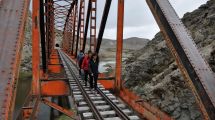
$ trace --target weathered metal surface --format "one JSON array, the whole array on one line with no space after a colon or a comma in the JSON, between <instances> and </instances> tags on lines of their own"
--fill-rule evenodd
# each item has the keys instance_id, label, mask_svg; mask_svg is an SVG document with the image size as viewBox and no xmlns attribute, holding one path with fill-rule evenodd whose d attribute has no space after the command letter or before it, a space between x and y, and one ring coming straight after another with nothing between
<instances>
[{"instance_id":1,"label":"weathered metal surface","mask_svg":"<svg viewBox=\"0 0 215 120\"><path fill-rule=\"evenodd\" d=\"M60 80L45 80L47 81L42 81L41 84L41 96L46 96L48 97L53 96L57 97L55 96L69 96L70 94L70 90L69 86L66 81Z\"/></svg>"},{"instance_id":2,"label":"weathered metal surface","mask_svg":"<svg viewBox=\"0 0 215 120\"><path fill-rule=\"evenodd\" d=\"M99 30L97 41L96 49L96 53L99 53L100 48L103 36L106 24L109 12L111 6L112 0L106 0L105 6L104 9L102 18Z\"/></svg>"},{"instance_id":3,"label":"weathered metal surface","mask_svg":"<svg viewBox=\"0 0 215 120\"><path fill-rule=\"evenodd\" d=\"M91 4L92 6L91 2L88 2L87 14L86 17L85 28L84 37L83 46L82 49L84 53L85 51L86 45L88 30L89 22L91 11Z\"/></svg>"},{"instance_id":4,"label":"weathered metal surface","mask_svg":"<svg viewBox=\"0 0 215 120\"><path fill-rule=\"evenodd\" d=\"M124 88L122 88L119 95L121 99L131 107L142 116L142 117L147 119L148 120L173 120L173 118L172 118L165 113L161 111L157 108L142 100L139 100L142 98L138 96L134 93L128 89Z\"/></svg>"},{"instance_id":5,"label":"weathered metal surface","mask_svg":"<svg viewBox=\"0 0 215 120\"><path fill-rule=\"evenodd\" d=\"M187 80L194 93L205 118L206 119L215 119L215 88L214 90L215 82L215 76L213 72L206 61L204 60L199 51L188 31L183 24L170 4L168 0L147 0L147 2L155 17L163 34L164 34L167 44L170 48L179 66L179 67Z\"/></svg>"},{"instance_id":6,"label":"weathered metal surface","mask_svg":"<svg viewBox=\"0 0 215 120\"><path fill-rule=\"evenodd\" d=\"M121 77L122 69L122 59L123 43L123 36L124 20L124 0L118 0L118 13L117 28L117 45L116 50L117 48L116 52L117 50L116 55L116 73L115 84L115 88L118 92L122 87L122 81Z\"/></svg>"},{"instance_id":7,"label":"weathered metal surface","mask_svg":"<svg viewBox=\"0 0 215 120\"><path fill-rule=\"evenodd\" d=\"M85 16L85 0L80 0L80 5L79 9L80 7L79 13L80 11L80 18L79 16L80 20L79 18L80 26L80 43L79 41L80 44L79 49L82 50L84 38L84 30Z\"/></svg>"},{"instance_id":8,"label":"weathered metal surface","mask_svg":"<svg viewBox=\"0 0 215 120\"><path fill-rule=\"evenodd\" d=\"M77 6L78 2L76 1L74 9L73 21L72 26L73 24L73 34L72 38L73 36L72 42L73 40L72 45L72 50L71 48L72 55L74 55L76 50L75 49L76 36L77 34L78 21L77 17L78 19L78 15L77 12L78 14L77 10L78 12L78 7Z\"/></svg>"},{"instance_id":9,"label":"weathered metal surface","mask_svg":"<svg viewBox=\"0 0 215 120\"><path fill-rule=\"evenodd\" d=\"M74 119L73 116L74 118L74 113L73 112L62 107L46 99L42 99L43 103L59 111L63 113L69 117Z\"/></svg>"},{"instance_id":10,"label":"weathered metal surface","mask_svg":"<svg viewBox=\"0 0 215 120\"><path fill-rule=\"evenodd\" d=\"M40 34L39 17L39 13L40 1L36 0L33 0L33 4L32 19L32 80L33 78L32 83L32 91L33 95L37 95L37 97L40 93L39 83L40 75Z\"/></svg>"},{"instance_id":11,"label":"weathered metal surface","mask_svg":"<svg viewBox=\"0 0 215 120\"><path fill-rule=\"evenodd\" d=\"M42 58L42 62L43 70L45 73L47 70L47 58L46 50L46 46L45 42L46 44L45 35L45 30L44 15L44 0L40 0L40 31L41 45Z\"/></svg>"},{"instance_id":12,"label":"weathered metal surface","mask_svg":"<svg viewBox=\"0 0 215 120\"><path fill-rule=\"evenodd\" d=\"M22 110L23 108L23 113L22 114L23 118L21 119L29 119L33 111L33 108L31 107L23 107Z\"/></svg>"},{"instance_id":13,"label":"weathered metal surface","mask_svg":"<svg viewBox=\"0 0 215 120\"><path fill-rule=\"evenodd\" d=\"M77 11L77 8L76 11L77 13L75 14L79 13L78 19L77 22L77 29L76 33L77 31L76 35L77 34L76 39L76 43L75 54L75 58L77 55L78 51L79 47L78 47L80 43L80 49L82 49L81 46L82 48L82 44L84 37L84 33L83 35L84 29L84 20L85 6L85 0L80 0L79 6L80 4L79 9L79 11Z\"/></svg>"},{"instance_id":14,"label":"weathered metal surface","mask_svg":"<svg viewBox=\"0 0 215 120\"><path fill-rule=\"evenodd\" d=\"M53 5L53 1L49 0L45 0L45 15L44 13L46 21L45 26L46 24L46 31L45 29L46 35L46 44L47 52L46 50L47 54L47 58L49 58L49 56L50 56L53 43L52 42L54 38L55 33L54 32L54 17L53 10L54 12Z\"/></svg>"},{"instance_id":15,"label":"weathered metal surface","mask_svg":"<svg viewBox=\"0 0 215 120\"><path fill-rule=\"evenodd\" d=\"M0 9L0 29L1 27L0 34L0 119L3 120L7 120L12 118L11 111L12 113L14 103L14 99L16 95L16 89L17 76L20 62L20 58L23 42L24 30L25 22L28 10L29 2L29 0L2 0L4 1L0 1L1 2Z\"/></svg>"},{"instance_id":16,"label":"weathered metal surface","mask_svg":"<svg viewBox=\"0 0 215 120\"><path fill-rule=\"evenodd\" d=\"M32 57L33 69L33 95L39 95L42 90L44 96L55 95L69 95L68 85L62 81L55 81L43 82L41 91L39 81L40 75L45 75L44 72L40 74L40 49L39 42L42 37L43 55L48 53L49 63L54 63L54 65L49 64L49 70L56 74L58 74L61 70L57 54L53 55L54 51L53 50L56 30L64 30L63 47L70 52L70 47L72 47L72 53L75 53L75 57L77 54L78 46L80 43L80 49L85 48L86 37L84 42L84 35L84 0L80 0L80 9L78 12L77 7L78 0L45 0L45 4L39 3L39 0L33 0L32 30L33 34L32 50L33 58ZM195 44L184 26L168 1L169 0L147 0L148 3L166 39L168 47L170 48L182 72L187 79L196 97L202 111L206 119L215 119L215 76L205 60L201 56ZM29 0L0 0L0 37L0 106L0 119L6 120L11 118L10 114L13 109L14 97L17 74L19 66L20 56L23 40L24 26ZM132 100L137 97L126 90L122 90L121 71L123 33L124 0L118 0L117 50L116 61L116 82L115 86L119 91L122 98L135 109L142 111L143 115L149 119L171 119L170 117L149 105L143 101L143 107L136 103ZM96 0L88 0L92 2L90 7L91 11L91 42L90 46L96 47ZM108 1L106 5L103 16L104 20L101 25L102 29L98 39L102 38L111 1ZM72 117L72 113L44 99L43 102L48 105ZM34 119L40 97L36 96L35 106L31 114ZM39 17L39 7L43 6L45 5L45 14L46 22L45 24L42 17L44 10L41 9L41 17ZM46 29L39 29L45 25L46 25ZM57 87L59 87L56 92L52 90ZM79 20L77 23L77 16L79 12ZM77 49L73 50L75 44ZM65 5L61 5L62 2L66 3ZM40 31L43 35L40 37ZM85 37L88 35L85 32ZM56 36L61 33L60 31ZM100 44L98 50L99 51Z\"/></svg>"},{"instance_id":17,"label":"weathered metal surface","mask_svg":"<svg viewBox=\"0 0 215 120\"><path fill-rule=\"evenodd\" d=\"M97 44L96 37L96 17L97 11L96 13L97 7L97 0L92 0L88 1L91 2L91 12L90 27L90 49L91 51L95 51L96 47L96 42Z\"/></svg>"},{"instance_id":18,"label":"weathered metal surface","mask_svg":"<svg viewBox=\"0 0 215 120\"><path fill-rule=\"evenodd\" d=\"M74 0L53 0L54 14L55 27L57 30L61 30L62 31L64 27L67 17L69 10L70 12L70 8L72 4L72 1Z\"/></svg>"}]
</instances>

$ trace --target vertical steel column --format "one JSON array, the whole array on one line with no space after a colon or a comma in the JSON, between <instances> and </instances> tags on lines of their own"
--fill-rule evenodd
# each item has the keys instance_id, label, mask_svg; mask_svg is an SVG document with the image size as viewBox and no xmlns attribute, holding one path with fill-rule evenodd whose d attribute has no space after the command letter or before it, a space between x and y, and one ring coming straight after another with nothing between
<instances>
[{"instance_id":1,"label":"vertical steel column","mask_svg":"<svg viewBox=\"0 0 215 120\"><path fill-rule=\"evenodd\" d=\"M50 32L49 47L49 53L51 54L52 51L54 47L53 42L54 44L55 36L55 30L54 23L55 25L54 21L55 17L54 19L54 1L52 0L50 0Z\"/></svg>"},{"instance_id":2,"label":"vertical steel column","mask_svg":"<svg viewBox=\"0 0 215 120\"><path fill-rule=\"evenodd\" d=\"M83 45L83 49L82 47L83 53L85 51L87 38L88 29L90 16L91 10L91 4L90 0L89 0L88 5L87 13L85 27L84 38Z\"/></svg>"},{"instance_id":3,"label":"vertical steel column","mask_svg":"<svg viewBox=\"0 0 215 120\"><path fill-rule=\"evenodd\" d=\"M100 48L103 36L104 31L105 29L106 23L108 16L111 4L112 0L106 0L105 7L104 9L102 18L99 31L97 41L96 49L96 53L99 53Z\"/></svg>"},{"instance_id":4,"label":"vertical steel column","mask_svg":"<svg viewBox=\"0 0 215 120\"><path fill-rule=\"evenodd\" d=\"M44 1L42 0L40 0L40 29L41 35L40 33L41 39L41 45L42 51L41 49L42 55L42 60L43 72L45 73L47 69L47 65L46 61L47 63L46 54L46 44L45 35L45 31L44 16Z\"/></svg>"},{"instance_id":5,"label":"vertical steel column","mask_svg":"<svg viewBox=\"0 0 215 120\"><path fill-rule=\"evenodd\" d=\"M45 0L45 15L46 21L45 26L46 24L46 43L47 57L48 60L49 56L50 55L48 49L49 51L49 44L50 34L49 30L51 30L49 28L50 20L48 19L50 15L50 9L49 0Z\"/></svg>"},{"instance_id":6,"label":"vertical steel column","mask_svg":"<svg viewBox=\"0 0 215 120\"><path fill-rule=\"evenodd\" d=\"M48 54L47 52L48 59L50 55L49 50L49 43L51 34L50 31L50 18L49 20L50 16L50 0L46 0L46 40L47 42L46 46Z\"/></svg>"},{"instance_id":7,"label":"vertical steel column","mask_svg":"<svg viewBox=\"0 0 215 120\"><path fill-rule=\"evenodd\" d=\"M76 57L77 56L78 48L79 40L80 36L80 32L81 22L82 10L81 5L82 7L81 3L82 5L83 0L81 0L80 3L79 13L78 20L77 33L76 45L75 54L74 56ZM77 12L78 12L78 11L77 10Z\"/></svg>"},{"instance_id":8,"label":"vertical steel column","mask_svg":"<svg viewBox=\"0 0 215 120\"><path fill-rule=\"evenodd\" d=\"M91 2L91 12L90 27L90 50L95 51L96 47L96 14L97 4L96 0L90 0Z\"/></svg>"},{"instance_id":9,"label":"vertical steel column","mask_svg":"<svg viewBox=\"0 0 215 120\"><path fill-rule=\"evenodd\" d=\"M48 52L49 50L49 54L51 57L51 43L53 34L52 25L54 22L54 18L52 17L54 13L54 8L53 7L54 5L52 4L54 4L52 0L49 0L49 11L50 9L49 14L49 18L48 18L50 21L49 26L49 30L50 34L48 44L49 42L49 47Z\"/></svg>"},{"instance_id":10,"label":"vertical steel column","mask_svg":"<svg viewBox=\"0 0 215 120\"><path fill-rule=\"evenodd\" d=\"M73 41L72 37L73 33L73 14L74 16L73 12L74 12L72 8L70 16L69 18L70 18L68 22L69 24L69 51L70 49L69 53L73 52L71 50L72 43Z\"/></svg>"},{"instance_id":11,"label":"vertical steel column","mask_svg":"<svg viewBox=\"0 0 215 120\"><path fill-rule=\"evenodd\" d=\"M76 0L74 10L73 23L72 22L73 26L73 31L72 40L73 38L72 47L72 55L74 55L75 49L74 51L75 46L74 48L75 43L76 39L75 41L77 30L77 11L78 7L77 9L78 0L77 2Z\"/></svg>"},{"instance_id":12,"label":"vertical steel column","mask_svg":"<svg viewBox=\"0 0 215 120\"><path fill-rule=\"evenodd\" d=\"M49 36L50 34L48 30L49 30L49 18L48 20L49 14L49 4L48 6L49 1L47 0L45 0L45 32L46 46L46 55L48 60L49 56L48 47Z\"/></svg>"},{"instance_id":13,"label":"vertical steel column","mask_svg":"<svg viewBox=\"0 0 215 120\"><path fill-rule=\"evenodd\" d=\"M65 40L64 42L65 38L65 29L63 32L62 45L62 49L65 50Z\"/></svg>"},{"instance_id":14,"label":"vertical steel column","mask_svg":"<svg viewBox=\"0 0 215 120\"><path fill-rule=\"evenodd\" d=\"M47 5L46 9L47 7L46 12L46 23L47 21L46 26L46 35L47 33L46 40L47 44L46 44L48 55L47 55L49 59L51 52L52 48L53 50L53 46L54 30L54 11L53 4L54 4L52 0L46 0L46 7Z\"/></svg>"},{"instance_id":15,"label":"vertical steel column","mask_svg":"<svg viewBox=\"0 0 215 120\"><path fill-rule=\"evenodd\" d=\"M78 15L79 17L78 12L78 5L76 7L76 13L77 11L75 18L75 36L76 40L75 38L75 43L76 47L75 45L74 55L76 56L77 55L77 51L78 47L77 46L78 46L79 36L79 26L78 28L79 24L79 19ZM78 2L76 3L78 4ZM76 44L77 44L78 45L76 45Z\"/></svg>"},{"instance_id":16,"label":"vertical steel column","mask_svg":"<svg viewBox=\"0 0 215 120\"><path fill-rule=\"evenodd\" d=\"M63 42L62 40L63 46L63 50L67 52L68 48L67 39L68 39L67 34L68 22L65 23L65 28L63 32Z\"/></svg>"},{"instance_id":17,"label":"vertical steel column","mask_svg":"<svg viewBox=\"0 0 215 120\"><path fill-rule=\"evenodd\" d=\"M84 49L81 47L83 47L84 35L84 24L85 18L84 20L85 16L85 0L81 0L80 7L80 14L81 16L80 23L81 21L80 26L80 50Z\"/></svg>"},{"instance_id":18,"label":"vertical steel column","mask_svg":"<svg viewBox=\"0 0 215 120\"><path fill-rule=\"evenodd\" d=\"M117 28L117 44L116 59L116 74L115 87L117 93L122 87L121 75L122 59L123 43L123 33L124 17L124 0L118 0L118 13Z\"/></svg>"},{"instance_id":19,"label":"vertical steel column","mask_svg":"<svg viewBox=\"0 0 215 120\"><path fill-rule=\"evenodd\" d=\"M40 69L39 65L40 67L40 39L39 35L40 37L39 28L40 28L39 25L39 13L40 1L38 0L33 0L33 4L32 21L32 72L33 74L32 79L33 77L32 84L32 91L33 95L38 95L40 94L39 89L39 81Z\"/></svg>"},{"instance_id":20,"label":"vertical steel column","mask_svg":"<svg viewBox=\"0 0 215 120\"><path fill-rule=\"evenodd\" d=\"M70 23L67 23L67 25L65 33L65 38L66 36L65 41L66 51L69 52L69 35L68 37L69 33L69 28L68 24Z\"/></svg>"}]
</instances>

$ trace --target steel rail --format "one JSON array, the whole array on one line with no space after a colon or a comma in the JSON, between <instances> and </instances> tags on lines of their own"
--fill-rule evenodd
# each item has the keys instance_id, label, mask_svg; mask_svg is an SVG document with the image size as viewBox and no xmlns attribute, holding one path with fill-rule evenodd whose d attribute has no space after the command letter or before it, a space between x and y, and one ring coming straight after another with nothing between
<instances>
[{"instance_id":1,"label":"steel rail","mask_svg":"<svg viewBox=\"0 0 215 120\"><path fill-rule=\"evenodd\" d=\"M118 116L122 118L124 120L130 120L130 119L117 105L112 102L110 98L109 98L103 93L101 89L97 88L98 93L104 98L107 103L108 101L108 103L112 108L113 109L114 109Z\"/></svg>"},{"instance_id":2,"label":"steel rail","mask_svg":"<svg viewBox=\"0 0 215 120\"><path fill-rule=\"evenodd\" d=\"M111 107L117 114L118 116L124 120L130 120L130 117L129 119L128 115L125 114L116 104L112 102L110 98L109 98L104 94L100 88L95 89L98 91L98 92ZM65 55L67 58L73 65L74 66L77 68L77 67L74 63L69 57L70 56ZM77 78L76 75L75 77Z\"/></svg>"},{"instance_id":3,"label":"steel rail","mask_svg":"<svg viewBox=\"0 0 215 120\"><path fill-rule=\"evenodd\" d=\"M81 84L78 80L77 76L76 76L68 62L69 58L68 60L67 56L63 55L63 53L59 51L58 51L62 61L64 61L66 65L70 71L71 74L74 78L82 93L86 101L90 107L90 108L92 111L96 119L97 120L103 120L103 118L99 112L96 107L91 100L89 96L84 89ZM67 57L67 61L66 59Z\"/></svg>"}]
</instances>

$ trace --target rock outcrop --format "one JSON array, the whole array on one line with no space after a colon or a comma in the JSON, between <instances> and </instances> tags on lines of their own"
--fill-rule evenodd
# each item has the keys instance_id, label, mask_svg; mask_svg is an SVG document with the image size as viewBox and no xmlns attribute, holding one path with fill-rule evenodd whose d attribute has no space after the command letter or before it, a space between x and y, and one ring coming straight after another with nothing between
<instances>
[{"instance_id":1,"label":"rock outcrop","mask_svg":"<svg viewBox=\"0 0 215 120\"><path fill-rule=\"evenodd\" d=\"M123 72L123 79L126 81L124 85L139 94L144 99L153 105L156 106L177 120L199 120L203 119L200 111L193 95L190 89L177 66L173 57L170 52L169 48L167 47L163 37L161 33L158 33L146 46L139 50L134 52L131 57L124 61L125 64ZM185 25L189 30L193 38L200 50L204 57L208 62L213 70L215 72L215 0L210 0L205 4L201 6L196 10L190 13L186 13L182 19L182 20Z\"/></svg>"}]
</instances>

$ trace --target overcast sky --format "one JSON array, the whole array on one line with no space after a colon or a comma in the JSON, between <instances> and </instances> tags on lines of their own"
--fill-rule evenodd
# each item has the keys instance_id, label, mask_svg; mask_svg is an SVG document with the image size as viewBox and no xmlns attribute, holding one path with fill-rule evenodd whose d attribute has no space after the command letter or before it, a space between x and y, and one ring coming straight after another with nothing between
<instances>
[{"instance_id":1,"label":"overcast sky","mask_svg":"<svg viewBox=\"0 0 215 120\"><path fill-rule=\"evenodd\" d=\"M146 3L145 0L125 0L125 13L124 32L124 38L133 37L138 37L152 39L154 36L159 30L159 29L151 13L149 8ZM183 15L187 12L191 12L196 9L201 5L206 3L208 1L206 0L169 0L172 5L175 9L179 17L183 17ZM112 5L112 7L109 15L105 32L104 37L105 38L115 39L116 38L116 34L117 6L117 0L113 0ZM102 7L103 8L105 0L98 0L98 7ZM99 13L98 11L98 15L101 16L102 12L101 10ZM101 20L98 17L98 23L99 25Z\"/></svg>"},{"instance_id":2,"label":"overcast sky","mask_svg":"<svg viewBox=\"0 0 215 120\"><path fill-rule=\"evenodd\" d=\"M135 37L145 38L152 39L157 32L159 32L159 29L154 19L148 6L147 5L146 0L125 0L125 6L124 27L124 38ZM184 13L191 12L196 9L201 5L206 3L209 0L169 0L172 5L176 11L180 18L183 17ZM117 1L119 0L112 0L112 3L110 11L108 18L104 35L104 38L115 39L116 39L116 33L117 13ZM106 0L97 0L97 33L99 30L99 28L103 10L104 6ZM86 8L88 3L86 1ZM32 7L29 8L32 9ZM89 0L84 0L87 1ZM86 16L86 11L85 14Z\"/></svg>"}]
</instances>

